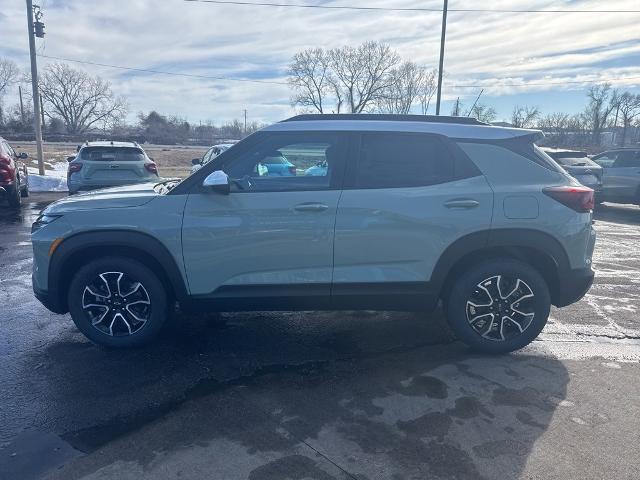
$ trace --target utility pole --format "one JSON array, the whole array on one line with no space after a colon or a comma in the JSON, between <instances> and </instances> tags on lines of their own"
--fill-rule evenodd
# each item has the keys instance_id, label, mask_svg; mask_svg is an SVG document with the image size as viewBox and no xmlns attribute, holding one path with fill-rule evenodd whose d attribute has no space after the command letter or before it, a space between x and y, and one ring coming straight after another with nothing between
<instances>
[{"instance_id":1,"label":"utility pole","mask_svg":"<svg viewBox=\"0 0 640 480\"><path fill-rule=\"evenodd\" d=\"M444 60L445 44L446 32L447 16L448 8L448 0L444 0L443 13L442 23L441 40L440 52L439 67L438 81L437 92L436 115L440 115L441 100L442 88L443 72Z\"/></svg>"},{"instance_id":2,"label":"utility pole","mask_svg":"<svg viewBox=\"0 0 640 480\"><path fill-rule=\"evenodd\" d=\"M46 125L45 120L44 104L43 103L42 96L40 93L39 98L40 96L40 100L41 120L41 127L44 131Z\"/></svg>"},{"instance_id":3,"label":"utility pole","mask_svg":"<svg viewBox=\"0 0 640 480\"><path fill-rule=\"evenodd\" d=\"M36 139L37 154L38 166L40 175L45 175L43 156L41 120L40 97L38 89L38 77L36 56L35 47L33 9L32 0L26 0L29 42L31 66L31 75L33 95L34 111L34 127ZM45 33L41 32L42 36Z\"/></svg>"},{"instance_id":4,"label":"utility pole","mask_svg":"<svg viewBox=\"0 0 640 480\"><path fill-rule=\"evenodd\" d=\"M20 84L18 87L19 89L20 110L21 116L21 120L23 126L25 123L25 117L24 110L22 92Z\"/></svg>"}]
</instances>

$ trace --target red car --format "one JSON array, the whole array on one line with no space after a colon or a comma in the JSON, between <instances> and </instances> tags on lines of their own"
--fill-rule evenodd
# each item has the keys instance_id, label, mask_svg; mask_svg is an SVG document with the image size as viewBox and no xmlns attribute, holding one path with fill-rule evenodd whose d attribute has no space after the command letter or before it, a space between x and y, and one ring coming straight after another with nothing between
<instances>
[{"instance_id":1,"label":"red car","mask_svg":"<svg viewBox=\"0 0 640 480\"><path fill-rule=\"evenodd\" d=\"M6 199L11 207L18 208L21 204L21 198L29 196L28 173L26 165L21 161L29 156L25 153L17 154L7 142L0 136L0 199Z\"/></svg>"}]
</instances>

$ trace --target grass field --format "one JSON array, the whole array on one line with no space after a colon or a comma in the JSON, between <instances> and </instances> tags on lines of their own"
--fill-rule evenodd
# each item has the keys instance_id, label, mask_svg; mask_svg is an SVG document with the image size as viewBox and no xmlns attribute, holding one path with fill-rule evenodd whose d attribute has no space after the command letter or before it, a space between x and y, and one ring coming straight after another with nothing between
<instances>
[{"instance_id":1,"label":"grass field","mask_svg":"<svg viewBox=\"0 0 640 480\"><path fill-rule=\"evenodd\" d=\"M157 165L160 176L168 178L176 177L183 178L190 174L192 158L201 158L207 150L207 147L166 146L157 145L143 145L142 147L146 152L149 157L153 158ZM65 143L44 143L44 158L47 163L65 162L68 156L75 155L77 144ZM36 147L34 142L12 142L13 148L18 152L27 152L33 162L29 162L29 166L36 166ZM49 169L51 169L50 165L44 165Z\"/></svg>"}]
</instances>

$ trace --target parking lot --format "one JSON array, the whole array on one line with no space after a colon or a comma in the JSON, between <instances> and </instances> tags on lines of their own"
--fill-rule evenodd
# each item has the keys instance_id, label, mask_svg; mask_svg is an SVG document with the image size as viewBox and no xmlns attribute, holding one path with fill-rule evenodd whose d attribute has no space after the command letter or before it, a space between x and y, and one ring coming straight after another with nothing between
<instances>
[{"instance_id":1,"label":"parking lot","mask_svg":"<svg viewBox=\"0 0 640 480\"><path fill-rule=\"evenodd\" d=\"M520 353L500 357L476 356L452 339L440 312L428 317L416 314L357 312L259 313L211 315L186 318L177 316L158 343L136 351L109 351L93 346L75 328L69 317L50 314L32 295L30 225L42 208L61 194L33 194L19 214L0 205L0 479L85 478L341 479L504 478L640 478L640 407L637 401L640 353L640 207L605 205L595 213L598 238L594 260L597 281L583 301L561 310L555 309L540 339Z\"/></svg>"}]
</instances>

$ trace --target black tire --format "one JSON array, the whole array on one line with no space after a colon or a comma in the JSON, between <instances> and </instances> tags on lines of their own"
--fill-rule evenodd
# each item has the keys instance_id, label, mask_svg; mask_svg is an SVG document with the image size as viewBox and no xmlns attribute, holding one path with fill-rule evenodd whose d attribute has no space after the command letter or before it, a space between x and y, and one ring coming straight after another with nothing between
<instances>
[{"instance_id":1,"label":"black tire","mask_svg":"<svg viewBox=\"0 0 640 480\"><path fill-rule=\"evenodd\" d=\"M483 353L500 354L519 350L533 341L543 329L548 319L551 303L548 285L539 272L526 263L514 259L504 258L496 258L479 263L460 275L454 283L447 300L446 310L449 325L459 339L475 350ZM501 321L495 320L497 314Z\"/></svg>"},{"instance_id":2,"label":"black tire","mask_svg":"<svg viewBox=\"0 0 640 480\"><path fill-rule=\"evenodd\" d=\"M151 342L160 332L168 316L168 301L165 286L153 271L140 262L124 257L105 257L91 262L84 266L74 275L68 290L68 303L71 316L78 329L94 343L111 348L124 348L140 346ZM103 311L106 318L94 326L93 322L99 319ZM145 323L138 322L136 318L143 318ZM90 307L94 303L102 305ZM124 291L131 292L125 295ZM109 297L104 296L109 292Z\"/></svg>"},{"instance_id":3,"label":"black tire","mask_svg":"<svg viewBox=\"0 0 640 480\"><path fill-rule=\"evenodd\" d=\"M30 192L29 191L28 177L27 179L27 183L24 185L23 186L21 190L21 197L24 198L25 198L29 197Z\"/></svg>"},{"instance_id":4,"label":"black tire","mask_svg":"<svg viewBox=\"0 0 640 480\"><path fill-rule=\"evenodd\" d=\"M9 206L13 208L20 208L22 203L21 196L19 189L17 185L17 180L12 188L8 192L8 198L7 198Z\"/></svg>"}]
</instances>

